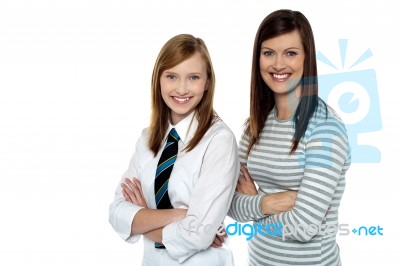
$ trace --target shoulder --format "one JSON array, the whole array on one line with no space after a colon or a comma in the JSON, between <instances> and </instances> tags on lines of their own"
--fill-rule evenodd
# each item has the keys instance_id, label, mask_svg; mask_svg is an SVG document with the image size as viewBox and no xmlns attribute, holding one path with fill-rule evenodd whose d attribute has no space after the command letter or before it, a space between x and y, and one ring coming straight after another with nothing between
<instances>
[{"instance_id":1,"label":"shoulder","mask_svg":"<svg viewBox=\"0 0 400 266\"><path fill-rule=\"evenodd\" d=\"M207 135L212 138L215 139L215 138L220 139L228 139L232 140L236 142L236 139L234 134L227 124L223 121L220 118L213 123L209 129L206 134Z\"/></svg>"},{"instance_id":2,"label":"shoulder","mask_svg":"<svg viewBox=\"0 0 400 266\"><path fill-rule=\"evenodd\" d=\"M310 120L307 130L305 135L308 140L311 138L340 138L342 143L347 143L347 131L345 125L342 120L336 112L322 100L320 98L318 106L314 114Z\"/></svg>"},{"instance_id":3,"label":"shoulder","mask_svg":"<svg viewBox=\"0 0 400 266\"><path fill-rule=\"evenodd\" d=\"M230 134L234 135L232 131L228 125L221 119L217 119L212 125L211 124L210 131L218 133L226 134Z\"/></svg>"},{"instance_id":4,"label":"shoulder","mask_svg":"<svg viewBox=\"0 0 400 266\"><path fill-rule=\"evenodd\" d=\"M323 127L329 127L336 128L337 130L345 132L346 130L345 125L341 118L340 117L333 108L332 108L326 103L321 99L319 99L319 103L317 108L314 114L310 120L310 125L309 127L312 131L318 128Z\"/></svg>"},{"instance_id":5,"label":"shoulder","mask_svg":"<svg viewBox=\"0 0 400 266\"><path fill-rule=\"evenodd\" d=\"M143 128L138 139L137 138L136 147L139 151L140 150L148 149L148 145L147 147L149 136L149 128L147 127L145 128Z\"/></svg>"},{"instance_id":6,"label":"shoulder","mask_svg":"<svg viewBox=\"0 0 400 266\"><path fill-rule=\"evenodd\" d=\"M145 128L143 128L140 135L139 140L148 139L149 135L149 128L147 127Z\"/></svg>"}]
</instances>

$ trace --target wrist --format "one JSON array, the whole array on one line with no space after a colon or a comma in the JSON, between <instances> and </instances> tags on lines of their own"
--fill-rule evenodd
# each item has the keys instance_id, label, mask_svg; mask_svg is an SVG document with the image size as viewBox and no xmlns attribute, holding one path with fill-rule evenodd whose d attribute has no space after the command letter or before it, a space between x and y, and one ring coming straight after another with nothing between
<instances>
[{"instance_id":1,"label":"wrist","mask_svg":"<svg viewBox=\"0 0 400 266\"><path fill-rule=\"evenodd\" d=\"M174 210L174 220L177 221L178 221L185 218L186 217L187 209L176 208L172 210Z\"/></svg>"},{"instance_id":2,"label":"wrist","mask_svg":"<svg viewBox=\"0 0 400 266\"><path fill-rule=\"evenodd\" d=\"M261 200L260 203L260 210L262 214L267 215L268 215L266 206L267 204L267 200L268 200L267 196L269 195L264 195Z\"/></svg>"},{"instance_id":3,"label":"wrist","mask_svg":"<svg viewBox=\"0 0 400 266\"><path fill-rule=\"evenodd\" d=\"M273 200L273 196L272 198L271 195L264 195L261 200L260 205L260 210L262 214L266 215L270 215L274 214L273 211L273 209L271 209L271 200Z\"/></svg>"}]
</instances>

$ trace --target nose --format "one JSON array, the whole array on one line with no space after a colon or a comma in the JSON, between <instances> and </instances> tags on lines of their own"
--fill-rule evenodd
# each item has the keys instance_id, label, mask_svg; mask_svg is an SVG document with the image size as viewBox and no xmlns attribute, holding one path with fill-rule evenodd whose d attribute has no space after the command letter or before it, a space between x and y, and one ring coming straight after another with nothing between
<instances>
[{"instance_id":1,"label":"nose","mask_svg":"<svg viewBox=\"0 0 400 266\"><path fill-rule=\"evenodd\" d=\"M277 55L275 58L274 65L273 63L273 68L278 71L281 71L286 68L286 65L284 57L281 55Z\"/></svg>"},{"instance_id":2,"label":"nose","mask_svg":"<svg viewBox=\"0 0 400 266\"><path fill-rule=\"evenodd\" d=\"M179 80L181 81L177 82L175 91L180 95L184 95L188 93L188 90L187 85L185 80Z\"/></svg>"}]
</instances>

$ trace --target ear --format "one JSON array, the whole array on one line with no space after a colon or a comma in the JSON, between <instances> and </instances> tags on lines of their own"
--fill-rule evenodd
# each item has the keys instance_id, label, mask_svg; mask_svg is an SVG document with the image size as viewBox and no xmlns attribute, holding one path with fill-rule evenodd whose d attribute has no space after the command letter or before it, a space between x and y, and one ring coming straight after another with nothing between
<instances>
[{"instance_id":1,"label":"ear","mask_svg":"<svg viewBox=\"0 0 400 266\"><path fill-rule=\"evenodd\" d=\"M209 79L207 79L205 86L205 90L203 91L207 91L209 86Z\"/></svg>"}]
</instances>

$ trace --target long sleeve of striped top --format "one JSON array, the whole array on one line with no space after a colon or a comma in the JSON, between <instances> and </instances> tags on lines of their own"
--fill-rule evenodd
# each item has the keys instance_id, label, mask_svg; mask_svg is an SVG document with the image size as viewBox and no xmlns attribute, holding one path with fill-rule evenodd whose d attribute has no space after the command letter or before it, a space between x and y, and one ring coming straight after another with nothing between
<instances>
[{"instance_id":1,"label":"long sleeve of striped top","mask_svg":"<svg viewBox=\"0 0 400 266\"><path fill-rule=\"evenodd\" d=\"M344 125L333 111L320 105L311 119L307 130L294 154L289 155L294 129L293 120L284 121L276 119L274 111L271 112L261 133L259 142L254 145L248 157L246 157L246 151L249 142L247 136L243 133L239 147L239 154L241 162L245 164L259 188L258 196L249 196L235 192L230 211L228 215L239 222L247 222L251 221L260 222L265 226L273 224L280 228L280 233L285 238L303 242L309 241L317 235L323 235L327 228L337 226L338 220L338 210L345 185L345 174L350 165L350 150ZM294 190L298 192L294 208L290 211L275 215L268 216L261 213L260 206L262 197L267 194L279 192L288 190Z\"/></svg>"}]
</instances>

